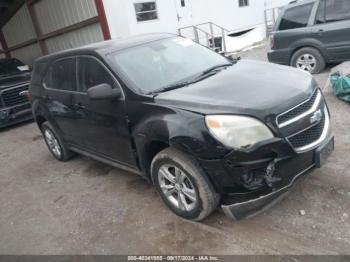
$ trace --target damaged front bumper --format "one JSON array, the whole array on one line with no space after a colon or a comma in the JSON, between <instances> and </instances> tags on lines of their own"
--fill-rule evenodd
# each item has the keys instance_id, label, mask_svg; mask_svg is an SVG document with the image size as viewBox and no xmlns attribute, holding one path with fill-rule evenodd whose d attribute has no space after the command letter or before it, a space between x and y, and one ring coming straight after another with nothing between
<instances>
[{"instance_id":1,"label":"damaged front bumper","mask_svg":"<svg viewBox=\"0 0 350 262\"><path fill-rule=\"evenodd\" d=\"M225 204L221 206L226 216L235 220L238 220L255 216L263 212L276 204L285 197L296 182L308 172L312 170L315 166L314 164L308 168L300 173L296 175L290 184L280 189L265 195L261 195L260 197L243 202L239 202L234 204L229 205L225 205Z\"/></svg>"},{"instance_id":2,"label":"damaged front bumper","mask_svg":"<svg viewBox=\"0 0 350 262\"><path fill-rule=\"evenodd\" d=\"M271 191L260 193L254 193L247 197L246 195L242 201L237 200L237 196L233 196L226 199L222 205L222 209L227 216L233 219L238 220L255 216L263 212L277 203L285 197L293 186L310 171L317 167L321 167L334 150L334 136L327 138L326 143L307 153L313 156L311 161L308 166L303 169L298 171L294 176L290 177L288 184L282 184L278 187L274 187ZM290 159L284 169L285 171L292 168L295 163L300 161L296 160L293 164L293 159Z\"/></svg>"}]
</instances>

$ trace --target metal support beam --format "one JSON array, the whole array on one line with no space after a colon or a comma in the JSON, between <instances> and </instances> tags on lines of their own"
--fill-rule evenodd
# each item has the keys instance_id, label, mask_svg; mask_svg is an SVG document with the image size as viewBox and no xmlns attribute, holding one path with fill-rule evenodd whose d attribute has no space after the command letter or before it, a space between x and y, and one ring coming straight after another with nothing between
<instances>
[{"instance_id":1,"label":"metal support beam","mask_svg":"<svg viewBox=\"0 0 350 262\"><path fill-rule=\"evenodd\" d=\"M39 39L41 36L42 38L42 31L39 24L37 15L34 8L34 1L26 1L26 2L28 9L32 22L36 35L36 37ZM48 49L46 44L45 41L43 41L39 40L38 42L41 52L44 55L48 54Z\"/></svg>"},{"instance_id":2,"label":"metal support beam","mask_svg":"<svg viewBox=\"0 0 350 262\"><path fill-rule=\"evenodd\" d=\"M96 16L83 21L77 23L63 28L57 30L46 34L38 38L39 41L45 40L53 37L57 36L74 31L99 22L99 18Z\"/></svg>"},{"instance_id":3,"label":"metal support beam","mask_svg":"<svg viewBox=\"0 0 350 262\"><path fill-rule=\"evenodd\" d=\"M95 0L95 4L97 11L100 25L103 33L104 39L104 40L108 40L111 39L111 36L108 24L104 7L103 2L103 0Z\"/></svg>"},{"instance_id":4,"label":"metal support beam","mask_svg":"<svg viewBox=\"0 0 350 262\"><path fill-rule=\"evenodd\" d=\"M17 45L10 48L6 48L3 52L4 53L16 50L45 40L51 38L67 33L80 29L89 25L95 24L99 22L99 18L97 16L77 23L57 30L41 36L37 38L29 40L23 43L21 43Z\"/></svg>"},{"instance_id":5,"label":"metal support beam","mask_svg":"<svg viewBox=\"0 0 350 262\"><path fill-rule=\"evenodd\" d=\"M8 58L11 58L10 51L9 53L8 48L6 40L1 29L0 30L0 42L4 51L1 52L6 54L4 55Z\"/></svg>"}]
</instances>

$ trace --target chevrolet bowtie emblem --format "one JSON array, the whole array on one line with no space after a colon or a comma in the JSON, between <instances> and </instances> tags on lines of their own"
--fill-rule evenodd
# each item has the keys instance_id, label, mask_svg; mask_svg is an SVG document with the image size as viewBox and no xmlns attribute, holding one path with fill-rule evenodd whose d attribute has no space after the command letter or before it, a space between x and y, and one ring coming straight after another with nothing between
<instances>
[{"instance_id":1,"label":"chevrolet bowtie emblem","mask_svg":"<svg viewBox=\"0 0 350 262\"><path fill-rule=\"evenodd\" d=\"M310 123L312 124L320 122L322 119L322 115L323 117L322 112L320 108L319 110L315 111L313 115L310 118Z\"/></svg>"}]
</instances>

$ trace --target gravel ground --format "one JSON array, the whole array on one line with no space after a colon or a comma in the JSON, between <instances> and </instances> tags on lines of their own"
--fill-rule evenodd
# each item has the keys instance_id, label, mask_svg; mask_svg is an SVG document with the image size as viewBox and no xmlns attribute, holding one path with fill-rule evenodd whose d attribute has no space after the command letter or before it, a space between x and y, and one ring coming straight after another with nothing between
<instances>
[{"instance_id":1,"label":"gravel ground","mask_svg":"<svg viewBox=\"0 0 350 262\"><path fill-rule=\"evenodd\" d=\"M334 98L330 89L326 88L325 93L333 118L333 130L336 137L336 150L324 168L315 171L293 189L288 197L281 203L257 217L237 222L227 219L220 209L202 223L197 223L186 221L172 214L161 201L154 188L136 175L113 168L84 157L78 157L67 163L61 163L53 159L47 149L36 125L32 123L22 125L0 131L0 254L218 254L350 254L350 119L348 115L350 106ZM265 60L265 46L240 54L245 58ZM326 87L329 71L316 76L317 80L322 88Z\"/></svg>"}]
</instances>

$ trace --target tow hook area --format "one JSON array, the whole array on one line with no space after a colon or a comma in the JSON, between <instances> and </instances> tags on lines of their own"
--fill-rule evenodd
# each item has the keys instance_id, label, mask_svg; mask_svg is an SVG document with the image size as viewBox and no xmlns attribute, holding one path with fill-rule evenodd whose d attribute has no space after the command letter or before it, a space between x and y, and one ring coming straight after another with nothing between
<instances>
[{"instance_id":1,"label":"tow hook area","mask_svg":"<svg viewBox=\"0 0 350 262\"><path fill-rule=\"evenodd\" d=\"M281 181L281 178L277 177L274 176L276 169L276 163L281 160L274 159L276 160L271 161L268 165L266 169L265 177L264 178L267 185L271 188L272 188L274 183Z\"/></svg>"}]
</instances>

